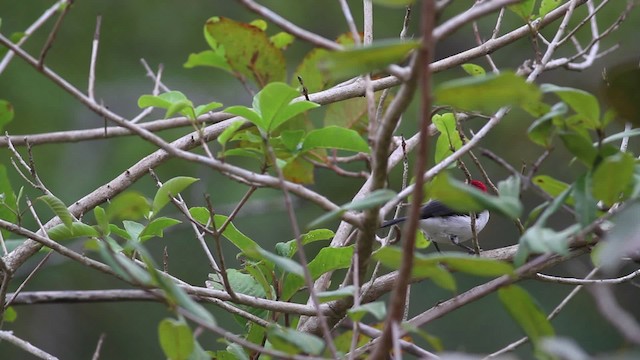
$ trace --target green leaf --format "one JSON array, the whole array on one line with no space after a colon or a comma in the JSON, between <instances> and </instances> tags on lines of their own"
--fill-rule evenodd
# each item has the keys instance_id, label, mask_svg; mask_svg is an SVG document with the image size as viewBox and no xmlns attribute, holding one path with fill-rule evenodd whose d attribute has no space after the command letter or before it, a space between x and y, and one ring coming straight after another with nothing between
<instances>
[{"instance_id":1,"label":"green leaf","mask_svg":"<svg viewBox=\"0 0 640 360\"><path fill-rule=\"evenodd\" d=\"M249 121L259 128L265 130L267 126L261 116L253 109L249 108L245 106L238 105L236 106L232 106L225 109L224 112L234 115L242 117Z\"/></svg>"},{"instance_id":2,"label":"green leaf","mask_svg":"<svg viewBox=\"0 0 640 360\"><path fill-rule=\"evenodd\" d=\"M135 263L129 258L120 253L114 251L119 249L108 249L110 243L98 242L100 249L99 251L105 263L109 265L113 270L117 274L128 282L134 282L144 286L156 286L157 284L146 270L143 269Z\"/></svg>"},{"instance_id":3,"label":"green leaf","mask_svg":"<svg viewBox=\"0 0 640 360\"><path fill-rule=\"evenodd\" d=\"M126 240L132 240L128 232L125 230L121 228L120 228L114 224L110 224L109 226L112 233Z\"/></svg>"},{"instance_id":4,"label":"green leaf","mask_svg":"<svg viewBox=\"0 0 640 360\"><path fill-rule=\"evenodd\" d=\"M511 177L499 183L499 195L498 197L487 194L473 187L449 177L446 173L442 173L435 178L428 186L429 195L433 198L441 201L455 210L461 212L478 212L487 209L505 216L512 219L519 217L522 211L522 205L519 199L519 178L515 177Z\"/></svg>"},{"instance_id":5,"label":"green leaf","mask_svg":"<svg viewBox=\"0 0 640 360\"><path fill-rule=\"evenodd\" d=\"M46 203L49 208L60 218L64 225L70 228L73 221L74 221L73 217L67 208L67 207L61 200L56 197L52 195L44 195L37 198L37 199Z\"/></svg>"},{"instance_id":6,"label":"green leaf","mask_svg":"<svg viewBox=\"0 0 640 360\"><path fill-rule=\"evenodd\" d=\"M456 120L453 113L446 113L441 115L437 114L432 117L432 122L440 133L436 141L435 158L435 164L440 163L445 158L452 154L454 151L459 149L462 145L462 141L456 127Z\"/></svg>"},{"instance_id":7,"label":"green leaf","mask_svg":"<svg viewBox=\"0 0 640 360\"><path fill-rule=\"evenodd\" d=\"M13 323L17 318L18 314L14 308L13 306L10 306L6 308L2 320L8 323Z\"/></svg>"},{"instance_id":8,"label":"green leaf","mask_svg":"<svg viewBox=\"0 0 640 360\"><path fill-rule=\"evenodd\" d=\"M513 285L499 289L498 294L503 305L511 316L520 326L524 332L536 347L539 345L541 340L545 337L554 336L554 330L544 313L525 290L520 287Z\"/></svg>"},{"instance_id":9,"label":"green leaf","mask_svg":"<svg viewBox=\"0 0 640 360\"><path fill-rule=\"evenodd\" d=\"M319 63L319 69L333 78L342 78L355 76L382 69L391 64L400 62L406 58L409 52L419 47L419 41L382 40L384 41L377 41L368 46L353 47L347 50L331 52L326 54Z\"/></svg>"},{"instance_id":10,"label":"green leaf","mask_svg":"<svg viewBox=\"0 0 640 360\"><path fill-rule=\"evenodd\" d=\"M154 219L146 225L142 231L138 235L141 242L144 242L149 239L153 237L163 237L163 232L166 228L182 223L179 220L171 218L164 217L160 217Z\"/></svg>"},{"instance_id":11,"label":"green leaf","mask_svg":"<svg viewBox=\"0 0 640 360\"><path fill-rule=\"evenodd\" d=\"M569 254L568 241L580 228L579 224L575 224L559 232L549 228L545 227L542 224L538 223L526 230L519 240L519 244L517 252L514 258L514 264L519 267L525 262L530 254L535 254L550 253L565 256Z\"/></svg>"},{"instance_id":12,"label":"green leaf","mask_svg":"<svg viewBox=\"0 0 640 360\"><path fill-rule=\"evenodd\" d=\"M285 179L299 184L312 184L314 181L314 166L312 163L300 156L295 156L290 159L284 163L282 169Z\"/></svg>"},{"instance_id":13,"label":"green leaf","mask_svg":"<svg viewBox=\"0 0 640 360\"><path fill-rule=\"evenodd\" d=\"M337 209L329 212L316 219L309 224L306 228L314 228L326 222L336 219L348 210L356 210L358 211L368 209L385 203L395 196L395 192L388 189L380 189L373 192L368 196L344 205Z\"/></svg>"},{"instance_id":14,"label":"green leaf","mask_svg":"<svg viewBox=\"0 0 640 360\"><path fill-rule=\"evenodd\" d=\"M486 72L484 68L478 65L470 63L466 63L461 65L461 66L465 72L469 75L474 76L482 76L486 75Z\"/></svg>"},{"instance_id":15,"label":"green leaf","mask_svg":"<svg viewBox=\"0 0 640 360\"><path fill-rule=\"evenodd\" d=\"M226 109L225 112L235 115L241 116L253 123L264 132L269 133L273 131L286 122L292 119L299 114L308 110L319 106L320 105L307 101L297 101L293 102L291 101L300 95L297 90L284 83L279 82L275 82L267 85L253 98L253 109L243 106L233 106Z\"/></svg>"},{"instance_id":16,"label":"green leaf","mask_svg":"<svg viewBox=\"0 0 640 360\"><path fill-rule=\"evenodd\" d=\"M557 118L566 114L568 110L568 108L565 103L557 103L544 115L533 122L527 130L529 137L533 142L546 148L551 147L552 141L552 137L554 132L553 119Z\"/></svg>"},{"instance_id":17,"label":"green leaf","mask_svg":"<svg viewBox=\"0 0 640 360\"><path fill-rule=\"evenodd\" d=\"M107 235L107 237L110 233L109 222L107 217L106 212L102 207L98 206L97 205L94 209L94 214L97 224L97 226L102 235Z\"/></svg>"},{"instance_id":18,"label":"green leaf","mask_svg":"<svg viewBox=\"0 0 640 360\"><path fill-rule=\"evenodd\" d=\"M318 241L328 240L334 237L335 233L328 229L315 229L301 235L301 240L303 245ZM275 247L277 253L282 256L291 257L296 253L297 249L297 243L295 239L294 239L284 243L277 243Z\"/></svg>"},{"instance_id":19,"label":"green leaf","mask_svg":"<svg viewBox=\"0 0 640 360\"><path fill-rule=\"evenodd\" d=\"M226 349L227 353L217 352L217 355L212 359L219 360L252 360L249 356L245 351L240 345L235 343L231 343ZM211 355L210 357L205 360L211 360ZM227 356L229 357L222 357Z\"/></svg>"},{"instance_id":20,"label":"green leaf","mask_svg":"<svg viewBox=\"0 0 640 360\"><path fill-rule=\"evenodd\" d=\"M353 307L347 311L349 317L354 321L359 322L366 314L370 314L374 316L379 321L383 320L386 316L386 307L384 301L377 301L375 302L367 303L359 306Z\"/></svg>"},{"instance_id":21,"label":"green leaf","mask_svg":"<svg viewBox=\"0 0 640 360\"><path fill-rule=\"evenodd\" d=\"M275 82L267 85L254 97L253 106L254 110L258 112L263 120L266 132L270 132L275 130L280 126L297 115L320 105L309 101L302 100L302 101L293 102L291 101L300 95L299 91L283 82Z\"/></svg>"},{"instance_id":22,"label":"green leaf","mask_svg":"<svg viewBox=\"0 0 640 360\"><path fill-rule=\"evenodd\" d=\"M349 285L335 290L330 291L326 291L317 293L318 298L321 303L340 299L348 297L353 296L355 288L353 285Z\"/></svg>"},{"instance_id":23,"label":"green leaf","mask_svg":"<svg viewBox=\"0 0 640 360\"><path fill-rule=\"evenodd\" d=\"M540 6L539 15L541 18L553 10L557 7L562 3L562 0L542 0Z\"/></svg>"},{"instance_id":24,"label":"green leaf","mask_svg":"<svg viewBox=\"0 0 640 360\"><path fill-rule=\"evenodd\" d=\"M431 243L426 237L424 233L420 230L416 230L416 238L415 243L416 249L424 249L428 247Z\"/></svg>"},{"instance_id":25,"label":"green leaf","mask_svg":"<svg viewBox=\"0 0 640 360\"><path fill-rule=\"evenodd\" d=\"M296 354L301 352L313 355L319 355L323 352L325 345L323 340L311 334L284 327L278 325L274 325L267 328L268 340L274 348L290 354Z\"/></svg>"},{"instance_id":26,"label":"green leaf","mask_svg":"<svg viewBox=\"0 0 640 360\"><path fill-rule=\"evenodd\" d=\"M70 226L59 224L47 230L47 234L51 240L58 241L68 240L77 238L82 237L99 237L101 233L92 226L87 225L80 222L73 222Z\"/></svg>"},{"instance_id":27,"label":"green leaf","mask_svg":"<svg viewBox=\"0 0 640 360\"><path fill-rule=\"evenodd\" d=\"M638 221L638 214L640 214L640 202L629 202L622 210L614 215L610 220L613 226L606 234L604 239L599 244L596 253L596 260L597 265L602 267L607 273L612 274L620 267L623 262L623 258L636 253L640 247L640 221Z\"/></svg>"},{"instance_id":28,"label":"green leaf","mask_svg":"<svg viewBox=\"0 0 640 360\"><path fill-rule=\"evenodd\" d=\"M239 22L223 17L213 17L207 20L204 28L205 38L214 51L219 55L223 48L226 61L232 73L237 73L253 81L261 87L273 82L285 80L286 74L285 61L281 50L272 43L263 30L249 24Z\"/></svg>"},{"instance_id":29,"label":"green leaf","mask_svg":"<svg viewBox=\"0 0 640 360\"><path fill-rule=\"evenodd\" d=\"M251 25L263 31L263 32L267 30L268 25L267 22L261 19L256 19L249 23Z\"/></svg>"},{"instance_id":30,"label":"green leaf","mask_svg":"<svg viewBox=\"0 0 640 360\"><path fill-rule=\"evenodd\" d=\"M537 101L541 95L539 89L535 85L528 83L521 77L512 72L503 72L499 74L490 74L479 77L470 77L448 81L443 83L435 89L435 97L438 104L446 104L463 110L474 111L481 111L487 113L492 113L504 106L521 105Z\"/></svg>"},{"instance_id":31,"label":"green leaf","mask_svg":"<svg viewBox=\"0 0 640 360\"><path fill-rule=\"evenodd\" d=\"M254 297L263 299L267 298L267 293L259 281L255 279L252 275L243 273L234 269L227 269L227 275L230 285L234 292L247 295ZM207 281L207 286L220 290L224 290L224 287L219 275L215 274L210 274L210 278L215 281ZM248 306L238 306L242 309L249 312L254 315L264 318L268 315L268 311L261 309Z\"/></svg>"},{"instance_id":32,"label":"green leaf","mask_svg":"<svg viewBox=\"0 0 640 360\"><path fill-rule=\"evenodd\" d=\"M615 110L620 116L626 120L631 122L637 126L640 126L640 70L635 62L617 67L608 71L607 80L608 85L604 90L605 99Z\"/></svg>"},{"instance_id":33,"label":"green leaf","mask_svg":"<svg viewBox=\"0 0 640 360\"><path fill-rule=\"evenodd\" d=\"M0 219L15 223L17 219L18 206L15 193L12 188L7 172L6 167L2 164L0 164ZM3 229L2 232L4 239L8 239L10 235L8 231Z\"/></svg>"},{"instance_id":34,"label":"green leaf","mask_svg":"<svg viewBox=\"0 0 640 360\"><path fill-rule=\"evenodd\" d=\"M444 266L448 269L478 276L486 276L491 277L512 274L514 270L512 265L506 262L464 254L452 252L439 253L426 255L416 253L414 256L414 269L411 275L421 277L425 275L429 276L432 273L422 273L423 269ZM388 246L376 251L374 258L385 265L394 269L399 269L403 260L402 251L399 247Z\"/></svg>"},{"instance_id":35,"label":"green leaf","mask_svg":"<svg viewBox=\"0 0 640 360\"><path fill-rule=\"evenodd\" d=\"M286 32L280 32L270 37L269 39L273 45L279 49L283 50L287 48L288 46L292 44L295 39L296 38L292 35Z\"/></svg>"},{"instance_id":36,"label":"green leaf","mask_svg":"<svg viewBox=\"0 0 640 360\"><path fill-rule=\"evenodd\" d=\"M223 132L217 137L217 141L224 147L225 147L227 143L232 137L238 129L239 129L244 125L244 121L236 121L228 125Z\"/></svg>"},{"instance_id":37,"label":"green leaf","mask_svg":"<svg viewBox=\"0 0 640 360\"><path fill-rule=\"evenodd\" d=\"M197 117L213 110L219 108L223 106L223 104L218 102L210 102L210 103L197 106L195 109L195 116Z\"/></svg>"},{"instance_id":38,"label":"green leaf","mask_svg":"<svg viewBox=\"0 0 640 360\"><path fill-rule=\"evenodd\" d=\"M353 246L336 248L328 247L321 249L314 259L308 263L308 267L312 277L315 280L323 274L327 272L350 267L352 262L353 250L354 252ZM304 284L304 279L296 275L288 274L285 278L281 298L287 300L297 292Z\"/></svg>"},{"instance_id":39,"label":"green leaf","mask_svg":"<svg viewBox=\"0 0 640 360\"><path fill-rule=\"evenodd\" d=\"M206 50L199 53L195 53L190 54L187 61L183 66L186 68L191 68L199 66L208 66L221 69L230 72L232 71L230 66L227 62L225 53L224 48L220 48L216 50Z\"/></svg>"},{"instance_id":40,"label":"green leaf","mask_svg":"<svg viewBox=\"0 0 640 360\"><path fill-rule=\"evenodd\" d=\"M122 220L122 219L137 220L148 215L151 207L147 198L139 192L131 190L128 190L120 194L110 201L106 211L107 216L109 220L117 219Z\"/></svg>"},{"instance_id":41,"label":"green leaf","mask_svg":"<svg viewBox=\"0 0 640 360\"><path fill-rule=\"evenodd\" d=\"M455 280L449 271L442 267L439 262L425 259L423 255L416 253L414 256L414 265L412 269L411 278L429 278L437 285L444 289L452 291L456 291L456 285ZM373 254L373 258L389 268L396 270L400 269L401 265L404 260L402 249L394 246L387 246L380 249Z\"/></svg>"},{"instance_id":42,"label":"green leaf","mask_svg":"<svg viewBox=\"0 0 640 360\"><path fill-rule=\"evenodd\" d=\"M527 0L508 6L508 8L526 21L529 21L532 17L535 4L537 0Z\"/></svg>"},{"instance_id":43,"label":"green leaf","mask_svg":"<svg viewBox=\"0 0 640 360\"><path fill-rule=\"evenodd\" d=\"M133 240L131 241L139 242L140 240L140 235L144 229L144 225L138 222L125 220L123 223L128 239Z\"/></svg>"},{"instance_id":44,"label":"green leaf","mask_svg":"<svg viewBox=\"0 0 640 360\"><path fill-rule=\"evenodd\" d=\"M592 129L601 128L600 117L600 107L598 101L595 96L585 91L577 89L565 87L561 87L550 84L543 84L540 88L545 93L553 92L572 108L580 117L580 118L588 128Z\"/></svg>"},{"instance_id":45,"label":"green leaf","mask_svg":"<svg viewBox=\"0 0 640 360\"><path fill-rule=\"evenodd\" d=\"M577 179L573 188L573 197L575 201L575 209L578 220L583 228L590 225L596 218L597 203L592 194L592 180L590 174L584 174Z\"/></svg>"},{"instance_id":46,"label":"green leaf","mask_svg":"<svg viewBox=\"0 0 640 360\"><path fill-rule=\"evenodd\" d=\"M189 177L180 176L171 179L164 183L157 191L153 201L152 208L152 212L153 216L157 215L160 210L169 203L171 197L175 197L176 196L190 185L199 180L200 179Z\"/></svg>"},{"instance_id":47,"label":"green leaf","mask_svg":"<svg viewBox=\"0 0 640 360\"><path fill-rule=\"evenodd\" d=\"M592 182L593 186L592 191L593 196L598 199L603 201L608 207L621 200L621 196L630 184L633 178L635 160L630 154L620 152L615 155L607 157L598 165L593 174Z\"/></svg>"},{"instance_id":48,"label":"green leaf","mask_svg":"<svg viewBox=\"0 0 640 360\"><path fill-rule=\"evenodd\" d=\"M318 71L318 64L326 55L329 52L325 49L315 48L305 55L305 56L294 72L297 76L292 77L291 85L295 87L299 86L298 76L303 79L304 84L310 94L324 89L329 83L329 79L327 75L320 71Z\"/></svg>"},{"instance_id":49,"label":"green leaf","mask_svg":"<svg viewBox=\"0 0 640 360\"><path fill-rule=\"evenodd\" d=\"M151 282L155 284L164 291L164 298L168 301L170 306L176 305L183 308L194 316L208 324L215 325L215 320L211 314L201 305L186 294L185 290L179 287L173 280L166 277L157 270L157 265L153 260L149 252L139 243L133 243L131 242L127 245L131 245L139 255L145 264L147 273L151 278Z\"/></svg>"},{"instance_id":50,"label":"green leaf","mask_svg":"<svg viewBox=\"0 0 640 360\"><path fill-rule=\"evenodd\" d=\"M257 243L238 230L233 223L229 223L226 227L222 234L226 238L246 255L255 259L261 260L263 257L257 250L261 248ZM215 215L214 218L215 228L219 229L229 217L222 215Z\"/></svg>"},{"instance_id":51,"label":"green leaf","mask_svg":"<svg viewBox=\"0 0 640 360\"><path fill-rule=\"evenodd\" d=\"M367 133L369 120L368 118L367 101L365 97L358 97L329 104L326 108L325 115L323 122L325 126L338 126L344 128L352 129L356 131L361 135ZM376 96L376 101L379 101L379 96ZM387 97L387 104L389 101L389 97Z\"/></svg>"},{"instance_id":52,"label":"green leaf","mask_svg":"<svg viewBox=\"0 0 640 360\"><path fill-rule=\"evenodd\" d=\"M187 360L194 349L195 341L193 334L188 325L183 321L166 318L159 323L158 330L159 342L164 353L167 358L173 360Z\"/></svg>"},{"instance_id":53,"label":"green leaf","mask_svg":"<svg viewBox=\"0 0 640 360\"><path fill-rule=\"evenodd\" d=\"M554 198L550 205L543 212L538 219L536 223L539 225L545 224L552 214L556 212L560 207L569 197L572 192L572 186L571 186L561 193L554 197Z\"/></svg>"},{"instance_id":54,"label":"green leaf","mask_svg":"<svg viewBox=\"0 0 640 360\"><path fill-rule=\"evenodd\" d=\"M551 177L547 175L537 175L531 181L552 197L555 198L557 197L569 188L568 184ZM573 205L573 201L572 197L567 199L567 204Z\"/></svg>"},{"instance_id":55,"label":"green leaf","mask_svg":"<svg viewBox=\"0 0 640 360\"><path fill-rule=\"evenodd\" d=\"M304 277L304 270L302 266L296 262L292 260L287 257L279 256L261 248L257 248L257 251L266 259L272 262L284 271L293 274Z\"/></svg>"},{"instance_id":56,"label":"green leaf","mask_svg":"<svg viewBox=\"0 0 640 360\"><path fill-rule=\"evenodd\" d=\"M8 101L1 99L0 100L0 129L1 131L4 127L4 126L11 122L14 116L14 109L12 105Z\"/></svg>"},{"instance_id":57,"label":"green leaf","mask_svg":"<svg viewBox=\"0 0 640 360\"><path fill-rule=\"evenodd\" d=\"M296 152L300 150L302 146L301 142L304 138L305 132L304 130L286 130L281 133L280 137L280 141L281 141L285 148L291 152Z\"/></svg>"},{"instance_id":58,"label":"green leaf","mask_svg":"<svg viewBox=\"0 0 640 360\"><path fill-rule=\"evenodd\" d=\"M142 95L138 100L138 105L140 108L153 107L166 109L165 118L167 118L179 112L186 116L190 113L183 111L186 108L193 108L193 103L187 99L187 98L182 92L176 91L169 91L156 96L154 95Z\"/></svg>"},{"instance_id":59,"label":"green leaf","mask_svg":"<svg viewBox=\"0 0 640 360\"><path fill-rule=\"evenodd\" d=\"M301 152L306 152L314 149L321 148L335 149L369 153L369 147L366 141L354 130L333 126L328 126L323 128L310 131L304 139Z\"/></svg>"},{"instance_id":60,"label":"green leaf","mask_svg":"<svg viewBox=\"0 0 640 360\"><path fill-rule=\"evenodd\" d=\"M593 166L598 154L598 150L594 146L591 141L580 135L574 132L561 132L559 136L565 146L572 154L589 168Z\"/></svg>"},{"instance_id":61,"label":"green leaf","mask_svg":"<svg viewBox=\"0 0 640 360\"><path fill-rule=\"evenodd\" d=\"M416 263L416 266L422 266L430 261L436 261L445 265L448 269L472 275L490 277L512 274L514 270L513 266L509 263L502 261L474 256L470 256L466 254L451 252L453 253L441 253L428 255L423 259L426 261L420 261Z\"/></svg>"}]
</instances>

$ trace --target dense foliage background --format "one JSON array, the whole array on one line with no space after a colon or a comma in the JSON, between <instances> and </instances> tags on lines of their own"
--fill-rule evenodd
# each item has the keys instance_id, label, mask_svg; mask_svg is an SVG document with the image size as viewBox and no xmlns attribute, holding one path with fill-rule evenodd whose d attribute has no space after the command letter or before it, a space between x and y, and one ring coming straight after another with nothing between
<instances>
[{"instance_id":1,"label":"dense foliage background","mask_svg":"<svg viewBox=\"0 0 640 360\"><path fill-rule=\"evenodd\" d=\"M251 103L251 94L230 74L209 67L183 68L189 54L208 48L201 32L206 19L218 15L246 23L260 17L238 3L226 0L192 1L103 1L88 0L75 2L64 20L45 64L80 89L86 89L92 40L97 16L102 16L96 79L96 98L114 112L130 118L139 113L138 96L151 93L154 84L139 61L144 58L154 70L163 64L162 83L185 94L196 104L218 101L226 106ZM101 358L163 358L157 335L158 322L170 314L165 305L152 302L110 302L101 303L16 306L18 321L8 326L18 336L61 358L91 358L101 334L105 334ZM156 150L155 146L135 136L33 146L33 156L40 177L54 194L68 205L120 174L138 160ZM16 118L3 129L13 135L100 128L106 122L17 57L0 76L0 97L12 103ZM424 330L441 339L446 350L487 354L522 336L519 328L493 294L429 324ZM551 82L601 95L603 69L638 60L640 50L636 32L640 27L640 13L632 10L618 30L601 40L600 49L620 46L583 71L553 70L542 74L536 83ZM570 337L590 354L611 353L627 348L627 343L595 309L591 295L584 291L552 322L557 335ZM182 193L187 203L204 207L203 193L208 193L218 213L229 214L248 187L202 165L173 159L154 170L161 180L178 176L191 176L201 179ZM279 190L261 187L234 221L235 226L266 249L294 237ZM202 285L211 270L186 221L145 245L158 260L165 249L169 255L168 267L173 275L191 284ZM124 283L55 254L27 285L24 291L122 288ZM332 40L349 30L337 2L271 0L260 3L294 23ZM534 119L521 110L515 110L480 143L516 167L525 162L530 163L540 155L540 149L530 145L526 131ZM28 27L52 1L0 1L1 32L6 35ZM327 169L315 169L315 183L308 186L337 204L348 203L361 185L363 179L339 177ZM510 220L495 215L480 237L483 250L515 244L520 236ZM571 183L583 169L570 164L573 155L559 146L538 171ZM374 7L375 38L396 38L403 24L404 8ZM547 313L572 289L566 285L527 280L522 283ZM420 282L412 287L410 316L451 296L451 292L433 286L431 282ZM523 38L492 55L500 69L516 69L532 52L531 38ZM437 44L435 58L444 58L476 45L471 23ZM627 283L614 288L618 301L638 319L637 301L640 291L636 285ZM550 269L549 273L583 278L590 264L589 254ZM14 189L25 186L24 193L33 200L42 194L26 185L9 163L10 151L2 148L0 154ZM314 46L298 39L285 52L288 74ZM325 212L306 200L296 199L293 204L300 223L305 225ZM603 27L611 25L627 5L625 1L610 1L597 16ZM37 56L55 21L51 20L22 47ZM242 332L242 327L231 315L211 304L205 307L231 332ZM416 99L404 115L405 121L396 133L416 133L418 112ZM130 187L150 198L156 193L155 181L147 175ZM43 256L37 255L18 271L9 290L13 292ZM434 74L434 85L467 75L460 67ZM0 358L27 358L26 354L8 343L0 341ZM225 348L216 335L204 331L199 340L208 350ZM442 21L468 8L470 2L454 1L438 18ZM481 159L490 175L498 180L510 176L504 169L489 160ZM461 290L483 283L484 279L466 275L455 275ZM168 141L193 131L189 126L157 133ZM488 37L495 23L495 15L478 20L480 32ZM523 24L522 19L507 11L502 28L511 29ZM224 243L229 267L239 267L234 246ZM524 193L525 214L540 202L534 193ZM362 23L361 1L350 1L357 25ZM389 186L398 190L402 173L397 169L389 176ZM561 214L550 223L560 229L572 219ZM532 348L527 344L515 352L523 358L532 358ZM474 131L484 125L482 118L469 121L467 127ZM51 211L43 204L35 205L45 222ZM38 229L36 222L26 215L22 227ZM164 215L180 218L180 212L168 206ZM410 25L410 34L419 31L417 14ZM629 151L639 154L638 141L632 138ZM312 245L307 252L311 257L322 245ZM164 109L153 112L152 119L163 118ZM353 171L367 170L362 165L346 166ZM634 271L634 265L625 265L619 273ZM82 253L81 241L69 246ZM612 125L612 133L623 128L621 123ZM473 61L489 68L482 58ZM243 164L255 170L250 160ZM583 6L576 12L587 13ZM328 227L337 228L337 220Z\"/></svg>"}]
</instances>

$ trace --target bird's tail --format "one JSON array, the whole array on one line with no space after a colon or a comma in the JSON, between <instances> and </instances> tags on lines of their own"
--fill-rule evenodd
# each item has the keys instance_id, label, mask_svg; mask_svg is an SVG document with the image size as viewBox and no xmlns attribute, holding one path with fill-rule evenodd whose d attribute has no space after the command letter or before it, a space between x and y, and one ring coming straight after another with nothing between
<instances>
[{"instance_id":1,"label":"bird's tail","mask_svg":"<svg viewBox=\"0 0 640 360\"><path fill-rule=\"evenodd\" d=\"M386 221L382 223L381 228L383 228L391 226L405 221L406 219L406 217L402 217L398 218Z\"/></svg>"}]
</instances>

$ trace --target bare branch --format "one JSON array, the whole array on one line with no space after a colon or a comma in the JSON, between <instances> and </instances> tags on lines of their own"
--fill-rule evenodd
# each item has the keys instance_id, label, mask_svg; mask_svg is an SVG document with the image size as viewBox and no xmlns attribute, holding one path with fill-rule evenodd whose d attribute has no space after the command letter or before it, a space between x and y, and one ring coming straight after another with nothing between
<instances>
[{"instance_id":1,"label":"bare branch","mask_svg":"<svg viewBox=\"0 0 640 360\"><path fill-rule=\"evenodd\" d=\"M96 27L92 43L92 51L90 61L89 74L88 81L89 79L88 88L87 94L91 100L95 101L95 96L94 92L95 84L95 67L97 59L98 50L99 44L100 31L101 21L102 17L99 15L96 20Z\"/></svg>"},{"instance_id":2,"label":"bare branch","mask_svg":"<svg viewBox=\"0 0 640 360\"><path fill-rule=\"evenodd\" d=\"M70 5L68 0L60 0L55 3L42 14L32 25L27 28L22 35L21 39L16 43L16 46L20 46L29 39L32 34L36 31L49 19L54 15L63 4L66 6ZM9 50L0 63L0 74L2 74L13 57L15 55L13 51Z\"/></svg>"},{"instance_id":3,"label":"bare branch","mask_svg":"<svg viewBox=\"0 0 640 360\"><path fill-rule=\"evenodd\" d=\"M267 19L280 27L287 32L318 47L325 48L331 50L339 50L343 47L334 42L307 30L303 29L280 16L276 13L252 0L238 0L238 2L242 4L250 10Z\"/></svg>"},{"instance_id":4,"label":"bare branch","mask_svg":"<svg viewBox=\"0 0 640 360\"><path fill-rule=\"evenodd\" d=\"M58 358L38 348L26 341L19 338L14 335L12 331L0 331L0 339L8 342L20 348L26 352L31 354L41 359L50 360L57 360Z\"/></svg>"},{"instance_id":5,"label":"bare branch","mask_svg":"<svg viewBox=\"0 0 640 360\"><path fill-rule=\"evenodd\" d=\"M38 61L37 67L41 69L44 64L45 58L53 44L53 43L60 28L63 20L73 4L74 0L68 0L66 3L62 4L63 8L50 33L43 47L42 47Z\"/></svg>"}]
</instances>

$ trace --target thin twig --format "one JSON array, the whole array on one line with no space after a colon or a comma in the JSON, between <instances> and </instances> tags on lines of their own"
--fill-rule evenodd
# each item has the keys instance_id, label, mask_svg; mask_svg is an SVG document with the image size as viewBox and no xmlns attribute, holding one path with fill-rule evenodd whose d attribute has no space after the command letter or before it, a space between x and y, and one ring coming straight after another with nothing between
<instances>
[{"instance_id":1,"label":"thin twig","mask_svg":"<svg viewBox=\"0 0 640 360\"><path fill-rule=\"evenodd\" d=\"M102 19L101 15L98 15L96 21L96 26L93 39L92 46L92 51L90 61L89 74L88 91L88 95L91 100L95 101L95 96L94 92L95 84L95 68L96 64L99 45L100 32L101 20Z\"/></svg>"},{"instance_id":2,"label":"thin twig","mask_svg":"<svg viewBox=\"0 0 640 360\"><path fill-rule=\"evenodd\" d=\"M344 17L346 21L350 31L353 39L356 45L360 45L362 41L349 6L346 0L339 0L340 6Z\"/></svg>"},{"instance_id":3,"label":"thin twig","mask_svg":"<svg viewBox=\"0 0 640 360\"><path fill-rule=\"evenodd\" d=\"M14 335L12 331L0 331L0 339L8 342L18 347L28 353L37 357L41 359L50 360L57 360L58 358L38 348L26 341L21 339Z\"/></svg>"},{"instance_id":4,"label":"thin twig","mask_svg":"<svg viewBox=\"0 0 640 360\"><path fill-rule=\"evenodd\" d=\"M65 5L68 6L68 0L59 0L46 10L43 13L37 20L24 31L20 39L16 44L16 46L20 46L28 40L35 31L36 31L54 15L63 4L67 4ZM13 51L9 50L4 57L0 63L0 74L2 74L10 62L14 55L15 55Z\"/></svg>"},{"instance_id":5,"label":"thin twig","mask_svg":"<svg viewBox=\"0 0 640 360\"><path fill-rule=\"evenodd\" d=\"M220 268L216 269L219 273L222 278L225 289L228 292L232 299L237 300L237 296L228 278L228 276L221 244L220 237L224 229L217 231L214 218L215 214L210 198L206 193L205 198L209 215L209 222L213 229L213 236L216 250L220 264ZM249 192L247 194L252 193L255 189L255 187L251 187ZM249 197L246 194L245 197Z\"/></svg>"},{"instance_id":6,"label":"thin twig","mask_svg":"<svg viewBox=\"0 0 640 360\"><path fill-rule=\"evenodd\" d=\"M582 285L578 285L560 302L548 316L547 319L551 320L557 316L560 312L577 294L583 287ZM493 358L514 350L521 345L527 342L529 338L525 336L514 342L495 352L488 355L485 359ZM598 269L594 268L583 280L586 281L597 273Z\"/></svg>"},{"instance_id":7,"label":"thin twig","mask_svg":"<svg viewBox=\"0 0 640 360\"><path fill-rule=\"evenodd\" d=\"M587 278L583 279L560 277L542 274L538 273L532 276L536 279L547 282L569 285L579 285L602 284L619 284L623 283L628 282L640 276L640 269L623 276L615 278L605 279L589 279Z\"/></svg>"},{"instance_id":8,"label":"thin twig","mask_svg":"<svg viewBox=\"0 0 640 360\"><path fill-rule=\"evenodd\" d=\"M343 47L334 42L302 28L285 19L276 13L252 0L238 0L238 2L242 4L247 8L272 22L287 32L301 39L309 42L319 47L331 50L339 50Z\"/></svg>"},{"instance_id":9,"label":"thin twig","mask_svg":"<svg viewBox=\"0 0 640 360\"><path fill-rule=\"evenodd\" d=\"M41 50L38 61L38 68L42 69L44 64L45 58L48 52L52 46L64 18L69 11L75 0L68 0L64 5L62 11L59 16L54 25L45 43Z\"/></svg>"},{"instance_id":10,"label":"thin twig","mask_svg":"<svg viewBox=\"0 0 640 360\"><path fill-rule=\"evenodd\" d=\"M314 288L314 280L308 267L308 262L304 247L302 240L302 236L293 207L290 193L286 187L282 186L283 195L289 221L293 231L297 246L297 255L303 270L305 283L309 291L309 298L317 313L316 315L320 322L324 339L330 351L334 358L339 357L336 349L330 329L320 308L320 303ZM263 138L264 144L267 150L273 164L277 163L276 155L272 147L267 138ZM281 185L284 185L285 179L282 170L279 166L275 166L277 175Z\"/></svg>"},{"instance_id":11,"label":"thin twig","mask_svg":"<svg viewBox=\"0 0 640 360\"><path fill-rule=\"evenodd\" d=\"M243 337L234 334L214 324L207 322L187 311L181 308L178 308L178 312L185 317L202 327L219 335L228 341L236 343L248 349L264 354L272 356L277 359L306 360L325 360L325 358L299 355L293 355L269 348L257 345L248 340Z\"/></svg>"},{"instance_id":12,"label":"thin twig","mask_svg":"<svg viewBox=\"0 0 640 360\"><path fill-rule=\"evenodd\" d=\"M100 353L106 334L102 332L98 340L95 351L94 352L92 358L92 360L98 360L100 356Z\"/></svg>"},{"instance_id":13,"label":"thin twig","mask_svg":"<svg viewBox=\"0 0 640 360\"><path fill-rule=\"evenodd\" d=\"M416 175L414 192L405 229L406 236L403 240L402 251L403 255L397 282L391 295L388 308L388 315L384 325L383 333L380 338L381 340L371 355L370 359L386 359L390 349L395 346L398 350L397 342L393 339L399 338L396 333L404 315L413 263L416 235L423 195L424 174L427 167L427 156L429 140L429 127L431 123L431 73L428 68L421 65L431 63L434 56L433 52L437 40L434 36L435 16L435 0L424 0L421 9L421 33L422 41L415 60L415 68L414 73L420 84L420 124L418 153L414 173ZM407 95L413 95L411 90Z\"/></svg>"}]
</instances>

